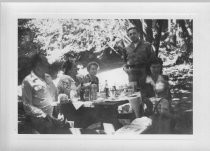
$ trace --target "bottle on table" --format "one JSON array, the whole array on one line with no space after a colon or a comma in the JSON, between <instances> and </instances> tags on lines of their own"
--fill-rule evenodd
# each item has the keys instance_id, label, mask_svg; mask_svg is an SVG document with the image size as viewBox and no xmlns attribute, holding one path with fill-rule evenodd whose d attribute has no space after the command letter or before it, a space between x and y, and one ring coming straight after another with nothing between
<instances>
[{"instance_id":1,"label":"bottle on table","mask_svg":"<svg viewBox=\"0 0 210 151\"><path fill-rule=\"evenodd\" d=\"M90 100L96 100L97 98L97 85L95 84L91 84L90 91L91 89L90 94Z\"/></svg>"},{"instance_id":2,"label":"bottle on table","mask_svg":"<svg viewBox=\"0 0 210 151\"><path fill-rule=\"evenodd\" d=\"M84 99L85 101L89 101L90 99L90 88L88 87L89 88L85 88L84 93Z\"/></svg>"},{"instance_id":3,"label":"bottle on table","mask_svg":"<svg viewBox=\"0 0 210 151\"><path fill-rule=\"evenodd\" d=\"M116 97L116 92L117 90L115 85L113 86L112 87L111 91L112 97Z\"/></svg>"},{"instance_id":4,"label":"bottle on table","mask_svg":"<svg viewBox=\"0 0 210 151\"><path fill-rule=\"evenodd\" d=\"M109 89L107 80L105 80L105 85L104 92L105 90L106 98L110 97L109 96Z\"/></svg>"},{"instance_id":5,"label":"bottle on table","mask_svg":"<svg viewBox=\"0 0 210 151\"><path fill-rule=\"evenodd\" d=\"M84 99L85 93L85 89L83 85L83 83L81 83L80 95L80 99L81 101L85 101L85 97Z\"/></svg>"}]
</instances>

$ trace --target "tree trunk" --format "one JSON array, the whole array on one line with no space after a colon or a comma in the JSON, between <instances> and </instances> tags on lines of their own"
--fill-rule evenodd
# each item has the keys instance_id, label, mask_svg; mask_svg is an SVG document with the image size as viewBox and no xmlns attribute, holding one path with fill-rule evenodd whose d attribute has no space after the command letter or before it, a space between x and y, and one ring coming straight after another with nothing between
<instances>
[{"instance_id":1,"label":"tree trunk","mask_svg":"<svg viewBox=\"0 0 210 151\"><path fill-rule=\"evenodd\" d=\"M162 28L163 24L163 20L157 20L156 24L155 27L156 25L157 34L154 40L154 44L156 56L158 56L159 49L161 36Z\"/></svg>"},{"instance_id":2,"label":"tree trunk","mask_svg":"<svg viewBox=\"0 0 210 151\"><path fill-rule=\"evenodd\" d=\"M183 33L182 37L183 36L182 38L188 37L189 35L189 34L185 25L185 20L177 20L177 22L182 29Z\"/></svg>"},{"instance_id":3,"label":"tree trunk","mask_svg":"<svg viewBox=\"0 0 210 151\"><path fill-rule=\"evenodd\" d=\"M180 48L182 52L181 56L179 56L176 62L176 64L181 64L185 62L189 63L189 62L191 63L192 62L192 58L188 57L192 54L193 48L193 43L192 45L193 41L192 28L192 22L191 24L190 20L177 20L177 24L178 24L180 28L181 26L181 30L179 34L180 36L180 40L181 38L183 42L184 40L184 43L181 48Z\"/></svg>"},{"instance_id":4,"label":"tree trunk","mask_svg":"<svg viewBox=\"0 0 210 151\"><path fill-rule=\"evenodd\" d=\"M153 20L149 19L145 19L144 21L146 25L145 29L144 27L145 36L145 40L150 43L154 42L153 41L153 37L152 24Z\"/></svg>"}]
</instances>

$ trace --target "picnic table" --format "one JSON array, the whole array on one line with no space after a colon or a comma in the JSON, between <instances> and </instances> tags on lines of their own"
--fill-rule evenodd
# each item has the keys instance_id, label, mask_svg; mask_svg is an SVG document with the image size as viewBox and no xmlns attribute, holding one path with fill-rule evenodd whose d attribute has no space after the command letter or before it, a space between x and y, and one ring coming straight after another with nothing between
<instances>
[{"instance_id":1,"label":"picnic table","mask_svg":"<svg viewBox=\"0 0 210 151\"><path fill-rule=\"evenodd\" d=\"M103 100L97 101L99 100L91 101L86 101L84 102L80 101L70 102L63 104L61 104L61 112L64 116L64 119L66 119L69 121L75 121L74 125L75 127L86 128L93 123L98 123L96 122L105 123L111 123L116 131L118 129L123 126L121 125L118 119L120 118L119 114L118 109L119 106L124 104L129 103L133 106L135 105L137 100L139 101L139 95L132 95L134 96L129 96L118 98L108 98ZM132 108L136 109L136 106ZM138 105L142 102L138 102L140 103L136 105ZM134 104L132 103L135 102Z\"/></svg>"}]
</instances>

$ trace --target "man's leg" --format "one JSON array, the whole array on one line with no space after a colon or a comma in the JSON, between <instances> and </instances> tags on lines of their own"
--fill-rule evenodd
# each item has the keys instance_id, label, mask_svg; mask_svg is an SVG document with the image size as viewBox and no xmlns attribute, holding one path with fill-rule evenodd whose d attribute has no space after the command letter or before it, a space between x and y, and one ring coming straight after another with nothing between
<instances>
[{"instance_id":1,"label":"man's leg","mask_svg":"<svg viewBox=\"0 0 210 151\"><path fill-rule=\"evenodd\" d=\"M31 118L32 127L37 130L40 134L70 134L71 132L69 130L69 125L65 124L64 125L62 121L58 121L57 119L49 117L48 115L46 118L42 118L32 117Z\"/></svg>"},{"instance_id":2,"label":"man's leg","mask_svg":"<svg viewBox=\"0 0 210 151\"><path fill-rule=\"evenodd\" d=\"M46 118L31 117L30 116L32 127L37 130L40 134L48 134L53 133L53 129L54 129L51 122L45 119Z\"/></svg>"}]
</instances>

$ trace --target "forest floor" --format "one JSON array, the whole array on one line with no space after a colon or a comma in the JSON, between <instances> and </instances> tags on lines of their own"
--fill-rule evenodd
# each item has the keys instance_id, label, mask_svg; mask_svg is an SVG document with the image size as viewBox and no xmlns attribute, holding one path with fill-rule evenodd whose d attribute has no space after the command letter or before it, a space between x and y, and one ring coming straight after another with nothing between
<instances>
[{"instance_id":1,"label":"forest floor","mask_svg":"<svg viewBox=\"0 0 210 151\"><path fill-rule=\"evenodd\" d=\"M185 92L179 93L174 93L172 96L172 106L174 110L176 115L178 116L177 121L175 128L175 133L182 134L192 134L193 132L193 96L192 92L186 91Z\"/></svg>"}]
</instances>

